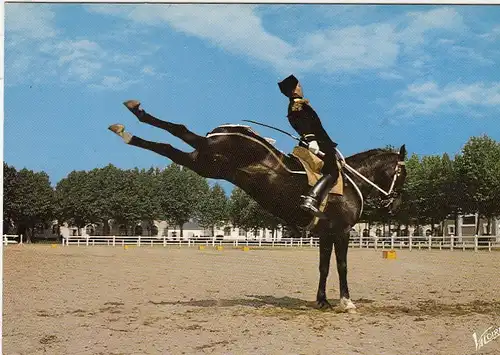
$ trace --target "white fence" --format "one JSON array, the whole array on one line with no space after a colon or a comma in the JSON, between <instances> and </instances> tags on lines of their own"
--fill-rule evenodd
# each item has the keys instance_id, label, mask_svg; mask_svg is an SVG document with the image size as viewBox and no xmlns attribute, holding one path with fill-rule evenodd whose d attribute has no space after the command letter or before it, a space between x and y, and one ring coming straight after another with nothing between
<instances>
[{"instance_id":1,"label":"white fence","mask_svg":"<svg viewBox=\"0 0 500 355\"><path fill-rule=\"evenodd\" d=\"M185 240L173 240L166 237L126 236L72 236L62 239L62 245L91 246L99 245L116 246L134 245L139 246L185 246L189 247L201 245L212 246L220 245L237 247L241 246L264 247L319 247L319 238L282 238L278 240L263 239L259 240L239 240L204 238ZM390 249L429 250L472 250L476 251L485 250L489 251L500 250L500 236L469 236L465 237L407 236L405 237L391 237L381 238L371 237L367 238L359 237L351 237L349 245L352 248ZM3 245L16 244L18 237L13 235L4 235Z\"/></svg>"}]
</instances>

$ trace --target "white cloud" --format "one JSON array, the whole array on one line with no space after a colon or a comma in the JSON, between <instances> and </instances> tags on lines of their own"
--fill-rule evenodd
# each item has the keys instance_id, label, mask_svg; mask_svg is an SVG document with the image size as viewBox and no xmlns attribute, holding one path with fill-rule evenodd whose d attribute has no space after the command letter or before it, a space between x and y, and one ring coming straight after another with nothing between
<instances>
[{"instance_id":1,"label":"white cloud","mask_svg":"<svg viewBox=\"0 0 500 355\"><path fill-rule=\"evenodd\" d=\"M394 107L392 112L400 114L403 116L430 115L440 111L451 111L467 109L467 113L473 113L477 107L490 108L500 108L500 82L489 83L479 82L470 84L456 83L441 86L432 80L427 82L410 84L400 96L401 102Z\"/></svg>"},{"instance_id":2,"label":"white cloud","mask_svg":"<svg viewBox=\"0 0 500 355\"><path fill-rule=\"evenodd\" d=\"M87 6L88 11L119 17L141 24L161 27L167 25L176 30L203 39L231 53L241 54L260 61L280 72L287 73L291 71L298 73L305 72L325 73L354 72L361 70L382 70L387 73L397 64L403 48L408 52L425 45L426 41L425 35L434 30L457 31L465 28L462 17L455 9L447 7L434 8L429 11L412 12L395 20L358 26L332 27L310 33L300 33L300 25L296 30L296 43L288 42L264 29L260 16L270 13L249 5L148 5L118 7L110 5L93 5ZM343 7L341 13L348 12L354 8Z\"/></svg>"},{"instance_id":3,"label":"white cloud","mask_svg":"<svg viewBox=\"0 0 500 355\"><path fill-rule=\"evenodd\" d=\"M25 39L42 39L56 36L57 32L53 23L55 15L50 6L49 5L35 4L5 4L5 27L8 31L8 35L21 36Z\"/></svg>"},{"instance_id":4,"label":"white cloud","mask_svg":"<svg viewBox=\"0 0 500 355\"><path fill-rule=\"evenodd\" d=\"M399 50L399 46L396 40L394 29L391 25L385 24L376 24L368 26L354 26L336 30L321 31L306 36L300 40L300 46L296 48L295 56L304 59L295 65L305 68L306 69L322 72L349 71L363 69L376 69L390 67L396 62Z\"/></svg>"},{"instance_id":5,"label":"white cloud","mask_svg":"<svg viewBox=\"0 0 500 355\"><path fill-rule=\"evenodd\" d=\"M89 86L95 89L107 90L111 90L118 91L126 89L131 86L140 82L140 80L125 80L119 77L115 76L104 76L99 82L90 84Z\"/></svg>"},{"instance_id":6,"label":"white cloud","mask_svg":"<svg viewBox=\"0 0 500 355\"><path fill-rule=\"evenodd\" d=\"M411 49L417 46L425 43L425 34L433 30L453 30L455 31L464 29L465 27L462 16L453 8L443 7L424 12L411 12L407 14L409 22L399 34L399 40Z\"/></svg>"},{"instance_id":7,"label":"white cloud","mask_svg":"<svg viewBox=\"0 0 500 355\"><path fill-rule=\"evenodd\" d=\"M402 80L403 78L403 76L395 72L381 72L377 75L382 79L387 80Z\"/></svg>"},{"instance_id":8,"label":"white cloud","mask_svg":"<svg viewBox=\"0 0 500 355\"><path fill-rule=\"evenodd\" d=\"M478 37L489 41L494 41L500 39L500 25L497 25L491 29L491 31L478 35Z\"/></svg>"},{"instance_id":9,"label":"white cloud","mask_svg":"<svg viewBox=\"0 0 500 355\"><path fill-rule=\"evenodd\" d=\"M253 11L254 7L247 5L177 5L160 5L152 4L150 5L129 6L120 9L109 6L88 6L87 9L92 12L118 16L144 24L158 26L168 24L175 30L204 39L230 52L239 54L243 53L248 56L269 63L278 64L293 53L293 47L279 38L268 33L263 29L261 20Z\"/></svg>"}]
</instances>

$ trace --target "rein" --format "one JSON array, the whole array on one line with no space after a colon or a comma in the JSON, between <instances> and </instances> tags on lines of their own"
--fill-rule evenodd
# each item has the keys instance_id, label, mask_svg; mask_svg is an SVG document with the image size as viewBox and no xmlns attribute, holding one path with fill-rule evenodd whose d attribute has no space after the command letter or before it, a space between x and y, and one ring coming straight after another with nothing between
<instances>
[{"instance_id":1,"label":"rein","mask_svg":"<svg viewBox=\"0 0 500 355\"><path fill-rule=\"evenodd\" d=\"M405 165L405 161L398 161L398 162L395 169L393 179L391 183L390 187L388 191L386 191L371 181L363 175L353 168L346 163L344 159L341 162L342 166L346 168L347 170L356 175L364 181L370 185L378 190L386 196L388 197L392 195L394 193L394 189L395 183L401 172L401 167Z\"/></svg>"}]
</instances>

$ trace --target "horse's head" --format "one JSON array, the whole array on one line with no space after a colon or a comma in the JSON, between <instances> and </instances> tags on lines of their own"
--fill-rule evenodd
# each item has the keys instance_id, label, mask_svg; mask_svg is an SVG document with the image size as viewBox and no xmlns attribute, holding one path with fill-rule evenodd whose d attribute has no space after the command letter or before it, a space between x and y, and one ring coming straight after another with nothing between
<instances>
[{"instance_id":1,"label":"horse's head","mask_svg":"<svg viewBox=\"0 0 500 355\"><path fill-rule=\"evenodd\" d=\"M399 152L389 153L384 163L380 165L375 177L375 183L379 185L386 193L379 191L379 195L382 202L382 208L390 215L394 215L399 209L402 203L402 191L406 178L407 174L404 159L405 161L406 149L404 144L400 148Z\"/></svg>"},{"instance_id":2,"label":"horse's head","mask_svg":"<svg viewBox=\"0 0 500 355\"><path fill-rule=\"evenodd\" d=\"M380 207L384 209L388 214L395 214L400 207L402 200L401 192L406 178L406 169L404 163L406 152L405 145L402 145L399 152L394 152L383 149L376 149L357 154L347 159L347 163L369 180L361 183L364 188L366 198L380 201Z\"/></svg>"}]
</instances>

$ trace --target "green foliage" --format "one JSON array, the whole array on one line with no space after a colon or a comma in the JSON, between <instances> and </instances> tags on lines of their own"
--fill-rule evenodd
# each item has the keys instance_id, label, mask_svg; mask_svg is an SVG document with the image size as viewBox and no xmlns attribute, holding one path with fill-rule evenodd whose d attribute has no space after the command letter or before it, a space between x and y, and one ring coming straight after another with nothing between
<instances>
[{"instance_id":1,"label":"green foliage","mask_svg":"<svg viewBox=\"0 0 500 355\"><path fill-rule=\"evenodd\" d=\"M54 192L50 185L49 178L43 171L38 173L25 169L18 171L4 162L4 233L12 225L20 233L32 232L38 225L49 224L54 217L61 223L65 221L80 228L90 223L111 221L131 227L140 222L161 219L180 227L191 219L196 219L202 227L214 229L228 222L246 230L265 228L274 229L283 222L266 211L240 188L234 188L229 200L218 183L211 189L206 180L187 168L172 164L162 171L158 169L140 169L122 170L112 165L87 171L73 171L58 183ZM487 136L471 137L453 161L447 154L427 156L420 158L415 154L406 159L407 177L403 192L403 203L399 212L392 218L392 222L408 225L436 224L459 213L477 213L486 218L500 215L500 143ZM365 209L361 220L371 223L388 223L388 217L378 208L380 201L374 198L365 200ZM394 147L387 145L386 150L397 151Z\"/></svg>"},{"instance_id":2,"label":"green foliage","mask_svg":"<svg viewBox=\"0 0 500 355\"><path fill-rule=\"evenodd\" d=\"M170 223L181 227L181 238L183 233L182 226L192 218L201 213L203 199L209 195L209 186L206 180L194 172L188 169L175 164L171 164L159 174L159 178L156 187L156 191L158 202L161 212L160 217L166 220Z\"/></svg>"},{"instance_id":3,"label":"green foliage","mask_svg":"<svg viewBox=\"0 0 500 355\"><path fill-rule=\"evenodd\" d=\"M48 175L44 172L36 172L27 169L23 169L17 172L12 168L4 164L4 171L6 171L4 178L4 205L6 208L6 216L17 228L19 234L26 234L29 243L36 227L49 227L55 214L55 200L54 191L51 186Z\"/></svg>"},{"instance_id":4,"label":"green foliage","mask_svg":"<svg viewBox=\"0 0 500 355\"><path fill-rule=\"evenodd\" d=\"M500 144L484 134L483 136L470 138L463 148L462 153L455 158L456 172L457 183L461 192L461 198L459 202L464 213L472 213L479 212L480 215L486 217L492 217L500 214Z\"/></svg>"},{"instance_id":5,"label":"green foliage","mask_svg":"<svg viewBox=\"0 0 500 355\"><path fill-rule=\"evenodd\" d=\"M200 202L200 207L197 215L197 219L200 225L205 228L210 228L213 236L215 227L220 227L226 223L229 220L228 199L223 189L219 184L215 184L204 198Z\"/></svg>"},{"instance_id":6,"label":"green foliage","mask_svg":"<svg viewBox=\"0 0 500 355\"><path fill-rule=\"evenodd\" d=\"M238 188L234 188L231 195L229 203L229 217L233 225L239 227L248 231L263 228L275 229L279 225L281 224L281 220L275 217L265 210L254 200L242 190Z\"/></svg>"}]
</instances>

